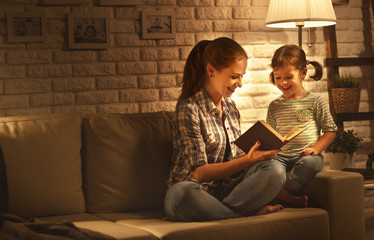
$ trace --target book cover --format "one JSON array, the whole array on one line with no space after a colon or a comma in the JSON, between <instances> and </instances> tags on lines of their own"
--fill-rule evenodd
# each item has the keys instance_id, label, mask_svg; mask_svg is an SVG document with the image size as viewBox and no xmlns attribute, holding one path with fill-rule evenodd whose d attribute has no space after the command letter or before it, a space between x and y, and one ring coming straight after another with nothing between
<instances>
[{"instance_id":1,"label":"book cover","mask_svg":"<svg viewBox=\"0 0 374 240\"><path fill-rule=\"evenodd\" d=\"M260 150L268 150L279 149L287 143L306 129L307 128L301 128L298 126L292 129L283 137L274 129L267 123L263 120L258 121L243 134L236 140L234 142L237 146L245 152L248 153L251 147L255 144L258 139L261 143Z\"/></svg>"}]
</instances>

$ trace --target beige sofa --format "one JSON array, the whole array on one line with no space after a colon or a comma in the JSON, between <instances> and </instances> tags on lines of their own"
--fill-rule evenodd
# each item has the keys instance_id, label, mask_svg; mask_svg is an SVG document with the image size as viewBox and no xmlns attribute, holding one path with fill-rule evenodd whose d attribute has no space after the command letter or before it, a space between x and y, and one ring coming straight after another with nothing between
<instances>
[{"instance_id":1,"label":"beige sofa","mask_svg":"<svg viewBox=\"0 0 374 240\"><path fill-rule=\"evenodd\" d=\"M170 112L137 114L94 114L81 117L77 114L56 114L33 116L7 117L0 118L0 144L3 155L0 161L0 203L2 212L6 212L27 218L36 216L39 220L51 222L71 221L78 227L101 232L119 239L217 239L312 239L356 240L364 239L364 207L363 180L360 174L337 171L323 171L304 189L310 198L310 208L286 208L273 214L207 222L171 222L162 220L163 214L163 201L166 189L165 184L168 173L171 153Z\"/></svg>"}]
</instances>

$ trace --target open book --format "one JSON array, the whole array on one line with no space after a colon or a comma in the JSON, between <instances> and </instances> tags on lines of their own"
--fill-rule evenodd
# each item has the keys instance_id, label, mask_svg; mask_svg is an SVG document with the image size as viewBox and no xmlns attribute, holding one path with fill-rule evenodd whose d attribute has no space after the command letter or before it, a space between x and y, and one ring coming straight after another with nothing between
<instances>
[{"instance_id":1,"label":"open book","mask_svg":"<svg viewBox=\"0 0 374 240\"><path fill-rule=\"evenodd\" d=\"M258 139L261 143L260 150L268 150L279 149L288 142L295 137L305 130L307 128L301 128L299 125L289 131L285 136L282 136L274 129L267 123L263 120L258 121L250 128L236 140L234 142L237 146L245 152L248 153L251 147L255 144Z\"/></svg>"}]
</instances>

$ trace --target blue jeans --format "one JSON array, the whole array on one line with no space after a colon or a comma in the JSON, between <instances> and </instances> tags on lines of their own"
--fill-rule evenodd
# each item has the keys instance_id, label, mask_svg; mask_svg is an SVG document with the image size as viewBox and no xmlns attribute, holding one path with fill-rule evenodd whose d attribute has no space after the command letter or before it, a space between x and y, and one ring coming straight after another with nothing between
<instances>
[{"instance_id":1,"label":"blue jeans","mask_svg":"<svg viewBox=\"0 0 374 240\"><path fill-rule=\"evenodd\" d=\"M283 166L278 161L270 160L265 160L247 169L242 175L238 181L234 181L225 186L222 192L227 192L223 198L219 199L200 187L199 183L187 181L177 183L170 187L166 195L164 205L165 216L177 221L204 221L243 217L251 214L258 209L266 205L275 198L281 189L285 182L285 175Z\"/></svg>"},{"instance_id":2,"label":"blue jeans","mask_svg":"<svg viewBox=\"0 0 374 240\"><path fill-rule=\"evenodd\" d=\"M284 166L284 171L289 172L286 179L285 185L288 190L293 191L298 191L319 172L323 169L323 156L324 155L320 154L316 156L310 156L312 155L300 157L299 156L293 157L287 157L278 155L274 160L279 162Z\"/></svg>"}]
</instances>

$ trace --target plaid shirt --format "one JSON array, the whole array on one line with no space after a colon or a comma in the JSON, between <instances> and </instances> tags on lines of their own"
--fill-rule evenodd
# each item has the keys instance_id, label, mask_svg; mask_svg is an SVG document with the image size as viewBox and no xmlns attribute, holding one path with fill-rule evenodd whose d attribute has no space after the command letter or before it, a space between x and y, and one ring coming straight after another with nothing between
<instances>
[{"instance_id":1,"label":"plaid shirt","mask_svg":"<svg viewBox=\"0 0 374 240\"><path fill-rule=\"evenodd\" d=\"M207 164L218 163L234 159L243 153L233 142L240 136L240 115L233 100L225 97L222 102L224 113L224 126L220 114L220 113L204 89L198 92L181 103L176 110L173 120L173 126L172 130L173 138L173 155L170 176L168 182L169 187L175 183L183 181L196 181L192 175L192 171L197 167ZM231 146L229 150L228 159L224 159L227 144L227 140L224 128L225 126L230 143L229 146ZM203 183L205 189L214 182Z\"/></svg>"}]
</instances>

